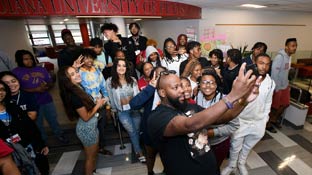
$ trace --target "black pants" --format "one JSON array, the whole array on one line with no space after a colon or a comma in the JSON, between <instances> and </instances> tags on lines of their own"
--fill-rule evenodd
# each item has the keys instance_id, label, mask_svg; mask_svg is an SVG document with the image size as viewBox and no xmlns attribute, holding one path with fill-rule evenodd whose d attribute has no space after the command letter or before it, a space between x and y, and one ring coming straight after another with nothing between
<instances>
[{"instance_id":1,"label":"black pants","mask_svg":"<svg viewBox=\"0 0 312 175\"><path fill-rule=\"evenodd\" d=\"M104 144L105 142L104 135L106 123L106 112L105 108L101 108L100 111L100 118L98 122L98 127L97 125L99 132L99 147L100 149L103 148L105 144Z\"/></svg>"},{"instance_id":2,"label":"black pants","mask_svg":"<svg viewBox=\"0 0 312 175\"><path fill-rule=\"evenodd\" d=\"M41 174L42 175L49 175L49 164L47 156L46 156L42 154L38 153L36 154L35 163Z\"/></svg>"}]
</instances>

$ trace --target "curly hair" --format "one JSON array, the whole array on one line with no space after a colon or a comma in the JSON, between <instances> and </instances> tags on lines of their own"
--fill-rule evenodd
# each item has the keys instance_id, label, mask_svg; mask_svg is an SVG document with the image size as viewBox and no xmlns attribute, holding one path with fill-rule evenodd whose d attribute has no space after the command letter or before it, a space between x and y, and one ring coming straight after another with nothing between
<instances>
[{"instance_id":1,"label":"curly hair","mask_svg":"<svg viewBox=\"0 0 312 175\"><path fill-rule=\"evenodd\" d=\"M204 76L205 76L209 75L213 77L214 77L215 81L217 86L215 95L212 99L212 101L215 101L216 99L217 94L220 93L221 93L221 97L222 97L222 93L223 91L222 87L223 87L221 78L220 78L215 70L216 69L210 68L208 69L207 69L202 73L202 77L201 75L197 80L199 84L201 83L203 75Z\"/></svg>"},{"instance_id":2,"label":"curly hair","mask_svg":"<svg viewBox=\"0 0 312 175\"><path fill-rule=\"evenodd\" d=\"M18 66L21 67L25 67L24 63L23 62L23 56L28 54L28 56L29 54L31 58L33 62L32 68L33 67L35 67L37 62L34 56L30 51L26 50L17 50L15 54L15 60Z\"/></svg>"}]
</instances>

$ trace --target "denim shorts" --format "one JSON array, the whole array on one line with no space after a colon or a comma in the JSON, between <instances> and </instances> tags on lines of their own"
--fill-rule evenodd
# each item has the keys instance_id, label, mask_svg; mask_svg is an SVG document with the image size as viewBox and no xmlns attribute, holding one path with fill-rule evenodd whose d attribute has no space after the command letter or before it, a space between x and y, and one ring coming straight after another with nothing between
<instances>
[{"instance_id":1,"label":"denim shorts","mask_svg":"<svg viewBox=\"0 0 312 175\"><path fill-rule=\"evenodd\" d=\"M91 119L86 122L79 118L76 127L76 133L81 142L82 142L83 146L90 146L98 143L99 137L99 132L97 126L98 122L98 118L94 116Z\"/></svg>"}]
</instances>

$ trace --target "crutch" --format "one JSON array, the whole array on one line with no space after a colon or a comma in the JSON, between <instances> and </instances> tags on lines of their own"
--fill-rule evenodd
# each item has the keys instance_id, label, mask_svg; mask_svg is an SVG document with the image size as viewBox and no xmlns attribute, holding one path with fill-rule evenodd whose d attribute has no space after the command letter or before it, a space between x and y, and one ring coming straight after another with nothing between
<instances>
[{"instance_id":1,"label":"crutch","mask_svg":"<svg viewBox=\"0 0 312 175\"><path fill-rule=\"evenodd\" d=\"M120 148L121 150L126 148L126 146L124 144L121 130L120 125L120 124L119 120L118 115L115 114L115 112L112 112L112 116L115 128L116 126L118 130L118 133L120 141Z\"/></svg>"}]
</instances>

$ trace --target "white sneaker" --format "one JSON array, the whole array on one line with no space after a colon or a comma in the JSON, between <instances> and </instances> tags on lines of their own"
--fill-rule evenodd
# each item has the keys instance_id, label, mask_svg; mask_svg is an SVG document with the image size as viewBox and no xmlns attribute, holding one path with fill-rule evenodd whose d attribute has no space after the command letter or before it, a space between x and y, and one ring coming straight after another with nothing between
<instances>
[{"instance_id":1,"label":"white sneaker","mask_svg":"<svg viewBox=\"0 0 312 175\"><path fill-rule=\"evenodd\" d=\"M240 175L248 175L248 171L245 164L238 164L238 168L239 172Z\"/></svg>"},{"instance_id":2,"label":"white sneaker","mask_svg":"<svg viewBox=\"0 0 312 175\"><path fill-rule=\"evenodd\" d=\"M221 171L221 175L229 175L233 172L235 172L236 168L237 167L226 166L228 167L226 167Z\"/></svg>"}]
</instances>

